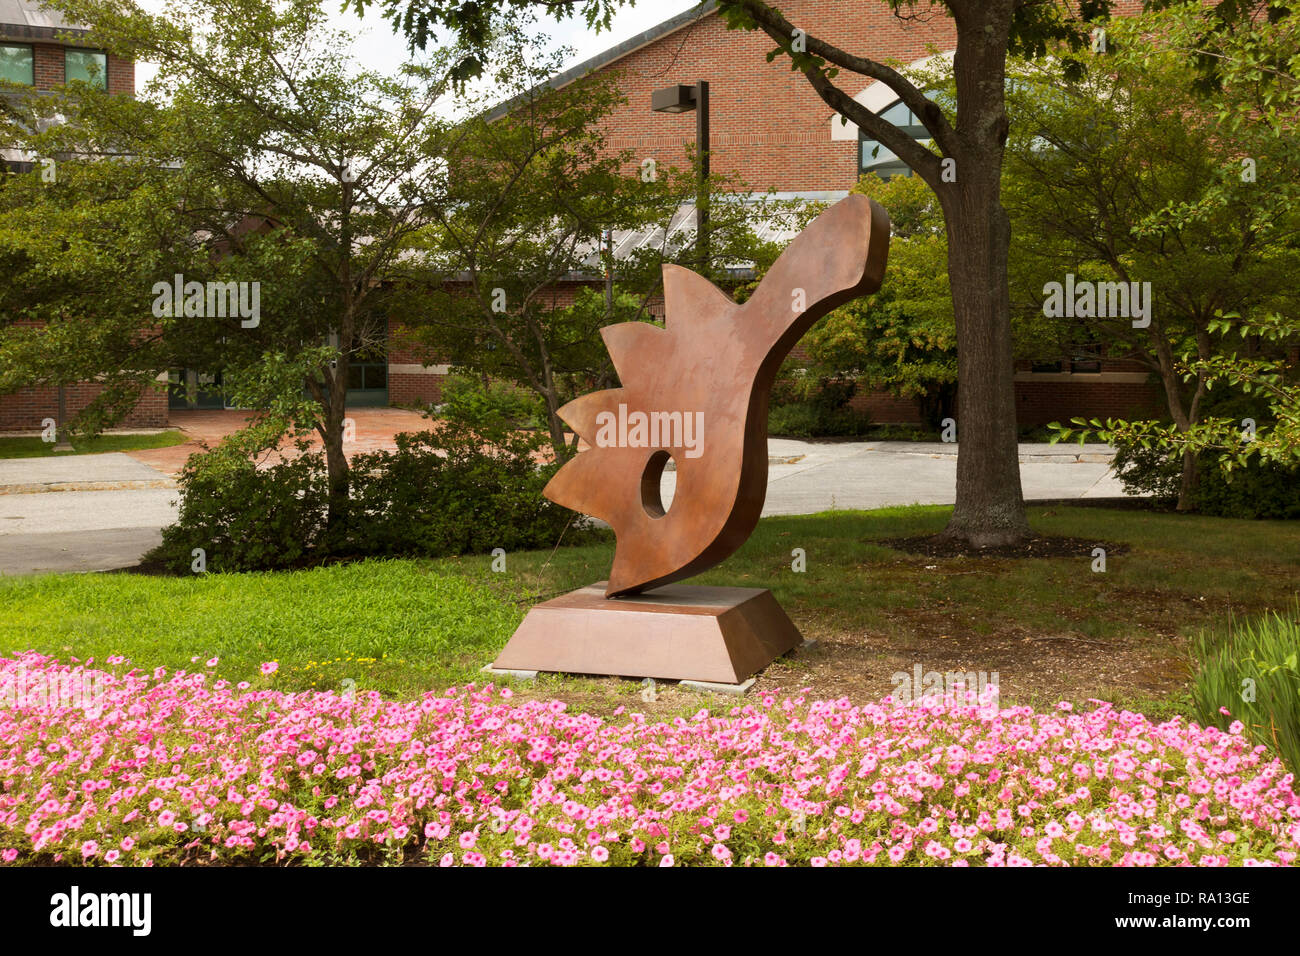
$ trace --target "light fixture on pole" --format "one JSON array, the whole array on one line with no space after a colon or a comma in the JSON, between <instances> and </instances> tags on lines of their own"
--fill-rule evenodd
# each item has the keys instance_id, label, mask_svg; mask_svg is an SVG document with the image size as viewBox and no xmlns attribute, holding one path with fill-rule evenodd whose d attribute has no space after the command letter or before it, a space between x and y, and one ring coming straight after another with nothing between
<instances>
[{"instance_id":1,"label":"light fixture on pole","mask_svg":"<svg viewBox=\"0 0 1300 956\"><path fill-rule=\"evenodd\" d=\"M696 143L700 161L700 179L697 197L697 238L702 268L707 269L709 261L709 196L708 181L710 173L709 114L709 82L701 80L694 85L675 85L653 92L651 106L654 111L669 113L696 111Z\"/></svg>"}]
</instances>

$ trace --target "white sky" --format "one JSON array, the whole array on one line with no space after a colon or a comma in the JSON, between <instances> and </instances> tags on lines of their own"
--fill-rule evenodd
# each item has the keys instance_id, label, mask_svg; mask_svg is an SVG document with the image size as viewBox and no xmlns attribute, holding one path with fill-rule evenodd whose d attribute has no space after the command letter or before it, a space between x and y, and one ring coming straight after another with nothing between
<instances>
[{"instance_id":1,"label":"white sky","mask_svg":"<svg viewBox=\"0 0 1300 956\"><path fill-rule=\"evenodd\" d=\"M615 14L611 30L598 33L588 29L580 16L561 22L548 18L540 18L539 29L552 37L552 49L568 45L576 52L565 61L565 68L583 61L697 5L697 0L639 0L635 6L624 7ZM407 44L404 37L396 34L373 6L362 21L352 11L335 13L333 20L335 27L355 35L352 55L361 67L387 73L407 57ZM136 65L137 91L157 72L154 64L141 62ZM155 12L165 9L166 0L138 0L143 8ZM329 1L338 10L343 5L337 0Z\"/></svg>"}]
</instances>

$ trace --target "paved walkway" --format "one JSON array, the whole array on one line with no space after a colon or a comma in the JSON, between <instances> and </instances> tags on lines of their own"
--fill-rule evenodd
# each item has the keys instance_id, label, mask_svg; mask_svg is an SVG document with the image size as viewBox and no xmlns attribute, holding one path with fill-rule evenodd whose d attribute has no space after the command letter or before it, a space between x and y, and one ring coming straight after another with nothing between
<instances>
[{"instance_id":1,"label":"paved walkway","mask_svg":"<svg viewBox=\"0 0 1300 956\"><path fill-rule=\"evenodd\" d=\"M908 504L951 504L955 501L956 445L939 443L827 441L769 439L769 481L763 516L805 514L829 510L863 510ZM1112 497L1125 495L1122 487L1108 465L1114 451L1108 445L1069 445L1021 444L1020 451L1022 489L1027 499ZM669 507L675 490L675 474L666 471L661 486L661 498Z\"/></svg>"},{"instance_id":2,"label":"paved walkway","mask_svg":"<svg viewBox=\"0 0 1300 956\"><path fill-rule=\"evenodd\" d=\"M124 454L166 475L178 475L190 455L220 443L226 436L245 426L251 413L235 410L208 410L184 411L172 410L169 415L171 423L185 432L189 440L182 444L164 448L131 451ZM354 440L345 442L344 449L349 458L356 454L394 448L393 438L398 432L426 430L431 421L416 411L392 408L360 408L348 412L356 426ZM83 458L102 456L77 456Z\"/></svg>"},{"instance_id":3,"label":"paved walkway","mask_svg":"<svg viewBox=\"0 0 1300 956\"><path fill-rule=\"evenodd\" d=\"M244 412L189 412L176 416L192 439L187 445L136 452L37 459L0 460L0 574L102 570L132 565L160 540L160 529L174 520L178 498L172 476L201 442L213 443L242 424ZM769 484L763 515L803 514L836 509L869 509L893 505L953 503L955 490L956 450L954 445L896 442L769 440ZM1112 497L1124 494L1108 466L1112 450L1103 445L1021 445L1021 478L1027 499ZM428 421L416 414L396 409L358 409L356 442L348 444L348 453L391 446L394 432L423 428ZM670 470L664 476L662 495L670 505L676 477Z\"/></svg>"}]
</instances>

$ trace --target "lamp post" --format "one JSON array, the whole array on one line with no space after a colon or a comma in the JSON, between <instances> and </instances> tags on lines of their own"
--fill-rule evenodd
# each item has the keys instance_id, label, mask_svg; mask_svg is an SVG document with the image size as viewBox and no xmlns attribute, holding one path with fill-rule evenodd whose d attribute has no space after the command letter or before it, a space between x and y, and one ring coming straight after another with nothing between
<instances>
[{"instance_id":1,"label":"lamp post","mask_svg":"<svg viewBox=\"0 0 1300 956\"><path fill-rule=\"evenodd\" d=\"M709 85L707 81L700 80L694 85L675 85L652 93L652 110L667 113L679 113L696 110L696 141L700 162L700 179L696 202L697 208L697 240L702 268L707 268L709 261L709 197L708 180L710 173L709 156L710 152L709 135L710 118L709 113Z\"/></svg>"}]
</instances>

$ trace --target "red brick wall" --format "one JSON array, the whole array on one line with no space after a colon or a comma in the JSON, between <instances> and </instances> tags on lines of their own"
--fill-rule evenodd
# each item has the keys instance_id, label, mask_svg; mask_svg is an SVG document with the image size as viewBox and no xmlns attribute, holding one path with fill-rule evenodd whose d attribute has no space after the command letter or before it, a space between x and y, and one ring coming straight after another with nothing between
<instances>
[{"instance_id":1,"label":"red brick wall","mask_svg":"<svg viewBox=\"0 0 1300 956\"><path fill-rule=\"evenodd\" d=\"M38 89L49 89L63 84L65 77L65 60L64 47L53 44L34 44L34 62L35 84Z\"/></svg>"},{"instance_id":2,"label":"red brick wall","mask_svg":"<svg viewBox=\"0 0 1300 956\"><path fill-rule=\"evenodd\" d=\"M1131 418L1162 417L1167 414L1159 389L1145 383L1028 381L1016 382L1016 406L1018 423L1023 426L1040 425L1055 421L1066 422L1073 417L1098 418Z\"/></svg>"},{"instance_id":3,"label":"red brick wall","mask_svg":"<svg viewBox=\"0 0 1300 956\"><path fill-rule=\"evenodd\" d=\"M661 165L685 166L684 145L695 141L695 113L655 113L649 108L652 91L675 84L710 83L711 165L715 172L737 174L754 187L787 190L849 189L857 179L857 149L855 141L830 141L832 111L811 88L805 77L790 70L788 60L765 61L774 44L760 32L729 31L716 13L632 53L601 72L619 71L621 88L629 101L604 124L612 149L633 148L638 161L651 156ZM949 50L956 42L951 20L938 15L928 22L899 21L880 0L784 0L779 6L788 19L809 33L857 53L909 62L926 56L928 44ZM836 81L850 96L861 92L871 81L842 72Z\"/></svg>"},{"instance_id":4,"label":"red brick wall","mask_svg":"<svg viewBox=\"0 0 1300 956\"><path fill-rule=\"evenodd\" d=\"M30 432L42 430L42 419L58 417L58 391L56 387L23 389L0 398L0 431L19 431ZM160 389L145 389L140 400L120 425L138 427L162 427L168 423L167 393ZM81 383L64 388L66 408L69 418L91 401L101 390L101 386L94 383Z\"/></svg>"},{"instance_id":5,"label":"red brick wall","mask_svg":"<svg viewBox=\"0 0 1300 956\"><path fill-rule=\"evenodd\" d=\"M850 401L850 407L859 412L865 412L873 424L919 424L921 420L916 400L898 398L885 391L868 392L858 391Z\"/></svg>"},{"instance_id":6,"label":"red brick wall","mask_svg":"<svg viewBox=\"0 0 1300 956\"><path fill-rule=\"evenodd\" d=\"M63 84L65 80L65 46L51 43L33 43L35 83L37 89L49 89ZM131 94L135 93L134 62L109 54L107 58L107 83L109 92Z\"/></svg>"},{"instance_id":7,"label":"red brick wall","mask_svg":"<svg viewBox=\"0 0 1300 956\"><path fill-rule=\"evenodd\" d=\"M107 66L108 80L108 93L133 95L135 91L135 66L134 61L121 59L109 53Z\"/></svg>"}]
</instances>

